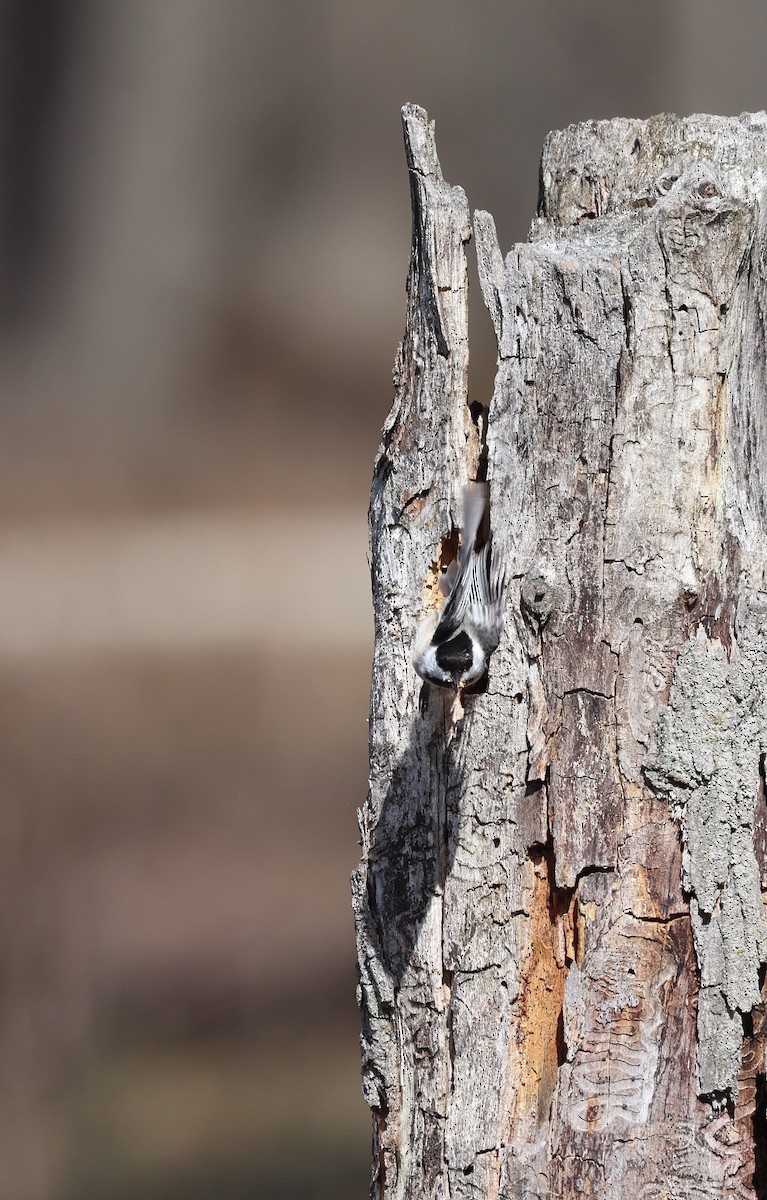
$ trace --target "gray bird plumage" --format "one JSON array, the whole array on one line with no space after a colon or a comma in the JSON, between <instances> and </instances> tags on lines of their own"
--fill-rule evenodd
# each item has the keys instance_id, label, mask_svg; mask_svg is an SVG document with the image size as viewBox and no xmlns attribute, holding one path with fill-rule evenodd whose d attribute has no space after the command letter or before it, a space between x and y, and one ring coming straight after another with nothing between
<instances>
[{"instance_id":1,"label":"gray bird plumage","mask_svg":"<svg viewBox=\"0 0 767 1200\"><path fill-rule=\"evenodd\" d=\"M489 543L476 546L488 501L488 490L486 484L473 484L465 489L463 500L463 526L458 556L443 577L441 587L446 597L441 609L428 614L419 625L413 645L412 660L414 668L424 680L456 692L479 681L487 669L490 656L498 646L503 626L504 571L493 558Z\"/></svg>"}]
</instances>

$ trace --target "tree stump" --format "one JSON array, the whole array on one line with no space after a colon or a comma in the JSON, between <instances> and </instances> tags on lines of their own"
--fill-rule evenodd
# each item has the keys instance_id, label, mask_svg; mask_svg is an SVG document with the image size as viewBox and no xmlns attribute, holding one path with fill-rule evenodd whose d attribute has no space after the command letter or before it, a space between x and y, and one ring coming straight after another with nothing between
<instances>
[{"instance_id":1,"label":"tree stump","mask_svg":"<svg viewBox=\"0 0 767 1200\"><path fill-rule=\"evenodd\" d=\"M368 799L360 815L363 858L353 877L363 1032L363 1087L374 1118L373 1196L380 1199L705 1200L767 1196L767 1120L762 989L767 948L764 894L767 883L767 580L767 352L766 114L588 122L548 136L542 155L539 211L528 240L502 258L491 216L477 212L474 227L481 287L498 336L498 365L493 399L467 397L467 250L471 226L464 192L444 182L426 112L408 105L403 114L414 213L406 329L395 367L396 395L375 466L370 515L375 628ZM488 480L493 548L509 575L504 635L483 688L456 708L448 692L422 688L408 653L417 623L439 600L439 572L456 556L463 486L470 479Z\"/></svg>"}]
</instances>

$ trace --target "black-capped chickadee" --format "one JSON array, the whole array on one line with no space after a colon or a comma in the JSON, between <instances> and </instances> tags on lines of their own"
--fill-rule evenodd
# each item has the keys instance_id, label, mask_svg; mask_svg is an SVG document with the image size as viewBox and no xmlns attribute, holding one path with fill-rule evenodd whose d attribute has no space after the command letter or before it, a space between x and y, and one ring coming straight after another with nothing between
<instances>
[{"instance_id":1,"label":"black-capped chickadee","mask_svg":"<svg viewBox=\"0 0 767 1200\"><path fill-rule=\"evenodd\" d=\"M413 644L412 663L418 674L426 681L457 692L481 679L487 668L490 656L498 646L503 625L504 572L494 560L488 542L478 548L476 544L488 500L488 490L486 484L472 484L465 489L463 500L464 517L459 554L441 579L441 589L446 598L442 608L429 613L419 625Z\"/></svg>"}]
</instances>

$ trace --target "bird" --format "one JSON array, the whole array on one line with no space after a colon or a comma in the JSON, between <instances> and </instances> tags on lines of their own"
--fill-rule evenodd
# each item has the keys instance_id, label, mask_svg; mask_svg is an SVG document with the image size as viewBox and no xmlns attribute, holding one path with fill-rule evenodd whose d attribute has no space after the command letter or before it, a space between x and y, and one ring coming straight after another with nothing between
<instances>
[{"instance_id":1,"label":"bird","mask_svg":"<svg viewBox=\"0 0 767 1200\"><path fill-rule=\"evenodd\" d=\"M489 542L477 546L478 537L488 503L487 484L476 483L465 487L463 497L463 525L458 556L444 573L440 585L445 597L442 607L427 614L419 624L413 643L411 659L414 669L425 681L457 693L479 681L486 672L490 657L498 646L503 628L503 610L506 573L493 556Z\"/></svg>"}]
</instances>

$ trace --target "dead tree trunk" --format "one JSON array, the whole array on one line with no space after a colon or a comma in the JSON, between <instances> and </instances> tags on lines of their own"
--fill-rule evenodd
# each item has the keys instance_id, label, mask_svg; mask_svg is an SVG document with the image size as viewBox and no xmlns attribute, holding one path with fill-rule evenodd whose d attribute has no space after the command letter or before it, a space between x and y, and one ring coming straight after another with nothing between
<instances>
[{"instance_id":1,"label":"dead tree trunk","mask_svg":"<svg viewBox=\"0 0 767 1200\"><path fill-rule=\"evenodd\" d=\"M499 343L493 402L467 397L467 204L462 191L443 182L426 113L410 105L404 111L414 228L406 330L395 370L396 397L376 464L371 507L371 547L376 633L372 696L370 796L361 815L363 858L352 882L358 931L364 1090L374 1116L373 1195L381 1200L439 1198L698 1200L767 1196L767 1144L762 986L767 955L765 752L767 748L767 362L765 349L767 116L624 119L579 125L549 136L542 154L540 208L528 242L502 258L489 214L474 217L480 280ZM455 554L462 486L477 477L489 480L492 539L511 576L504 631L484 693L466 697L462 718L435 688L426 698L408 660L413 631L425 610L436 603L439 568Z\"/></svg>"}]
</instances>

